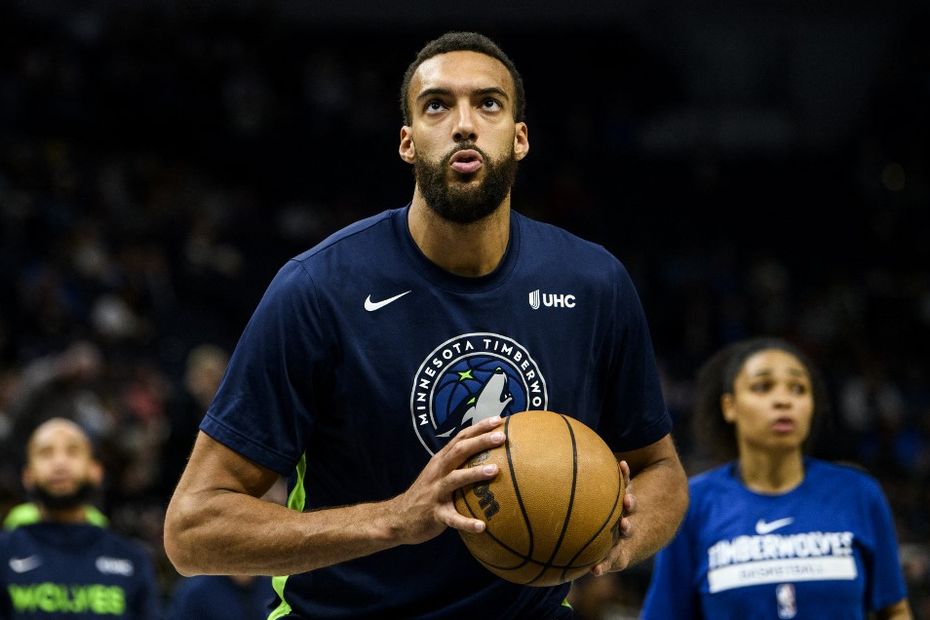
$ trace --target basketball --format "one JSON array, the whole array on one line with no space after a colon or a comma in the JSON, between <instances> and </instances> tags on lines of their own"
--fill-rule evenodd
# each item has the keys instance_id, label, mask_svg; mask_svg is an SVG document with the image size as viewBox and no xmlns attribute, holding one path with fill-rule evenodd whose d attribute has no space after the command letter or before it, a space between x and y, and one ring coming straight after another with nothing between
<instances>
[{"instance_id":1,"label":"basketball","mask_svg":"<svg viewBox=\"0 0 930 620\"><path fill-rule=\"evenodd\" d=\"M526 411L505 418L502 427L507 439L503 445L476 455L466 463L466 467L496 463L500 473L491 481L465 486L454 493L454 505L461 514L484 521L487 528L481 533L458 531L470 553L491 572L511 582L533 586L552 586L580 577L605 557L618 538L624 486L615 455L595 431L576 419L550 411Z\"/></svg>"}]
</instances>

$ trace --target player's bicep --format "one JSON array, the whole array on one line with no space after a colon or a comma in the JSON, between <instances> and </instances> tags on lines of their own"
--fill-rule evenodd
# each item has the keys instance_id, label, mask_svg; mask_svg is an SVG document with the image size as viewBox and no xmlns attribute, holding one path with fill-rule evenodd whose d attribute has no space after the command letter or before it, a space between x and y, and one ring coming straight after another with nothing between
<instances>
[{"instance_id":1,"label":"player's bicep","mask_svg":"<svg viewBox=\"0 0 930 620\"><path fill-rule=\"evenodd\" d=\"M249 494L254 497L260 497L266 493L279 477L277 473L246 458L200 430L197 437L194 448L178 486L176 493L188 496L229 492Z\"/></svg>"}]
</instances>

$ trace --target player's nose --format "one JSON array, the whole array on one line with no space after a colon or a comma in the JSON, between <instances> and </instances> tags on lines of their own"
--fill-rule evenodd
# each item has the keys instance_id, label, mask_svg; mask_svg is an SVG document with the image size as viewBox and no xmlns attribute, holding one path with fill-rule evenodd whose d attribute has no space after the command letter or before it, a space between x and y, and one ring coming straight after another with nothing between
<instances>
[{"instance_id":1,"label":"player's nose","mask_svg":"<svg viewBox=\"0 0 930 620\"><path fill-rule=\"evenodd\" d=\"M780 409L790 409L794 406L794 401L790 393L785 390L776 390L772 396L772 403L775 408Z\"/></svg>"},{"instance_id":2,"label":"player's nose","mask_svg":"<svg viewBox=\"0 0 930 620\"><path fill-rule=\"evenodd\" d=\"M474 142L477 138L475 119L473 109L468 105L460 105L457 109L456 121L453 130L453 138L455 142Z\"/></svg>"}]
</instances>

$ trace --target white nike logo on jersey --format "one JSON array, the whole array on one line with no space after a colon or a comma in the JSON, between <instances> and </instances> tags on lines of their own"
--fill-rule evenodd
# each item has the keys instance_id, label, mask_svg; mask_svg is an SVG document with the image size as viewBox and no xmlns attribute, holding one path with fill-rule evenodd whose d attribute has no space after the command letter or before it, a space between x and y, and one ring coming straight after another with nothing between
<instances>
[{"instance_id":1,"label":"white nike logo on jersey","mask_svg":"<svg viewBox=\"0 0 930 620\"><path fill-rule=\"evenodd\" d=\"M754 527L758 535L765 535L793 523L793 517L787 517L767 523L764 519L759 519Z\"/></svg>"},{"instance_id":2,"label":"white nike logo on jersey","mask_svg":"<svg viewBox=\"0 0 930 620\"><path fill-rule=\"evenodd\" d=\"M9 565L12 570L17 573L23 573L28 572L40 566L43 563L38 555L33 555L23 558L11 558L9 561Z\"/></svg>"},{"instance_id":3,"label":"white nike logo on jersey","mask_svg":"<svg viewBox=\"0 0 930 620\"><path fill-rule=\"evenodd\" d=\"M95 563L96 568L102 573L107 574L115 574L127 576L133 575L134 571L134 566L132 562L128 560L119 558L114 558L106 556L99 556Z\"/></svg>"},{"instance_id":4,"label":"white nike logo on jersey","mask_svg":"<svg viewBox=\"0 0 930 620\"><path fill-rule=\"evenodd\" d=\"M407 291L386 299L376 302L372 301L370 295L366 297L364 304L364 309L370 312L375 311L399 299L412 292L412 289Z\"/></svg>"}]
</instances>

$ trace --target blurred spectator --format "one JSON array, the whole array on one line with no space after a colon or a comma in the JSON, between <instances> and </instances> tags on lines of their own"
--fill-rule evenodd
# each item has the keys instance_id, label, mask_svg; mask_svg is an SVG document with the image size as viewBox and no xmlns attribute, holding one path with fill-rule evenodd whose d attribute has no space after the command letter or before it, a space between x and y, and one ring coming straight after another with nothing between
<instances>
[{"instance_id":1,"label":"blurred spectator","mask_svg":"<svg viewBox=\"0 0 930 620\"><path fill-rule=\"evenodd\" d=\"M92 522L100 519L86 504L103 480L103 469L94 458L90 439L76 423L62 418L53 418L40 425L29 438L23 482L35 502L37 520L33 522L24 516L12 531L0 534L0 616L14 620L62 615L72 618L94 618L102 615L137 620L158 620L161 596L148 554L139 544Z\"/></svg>"}]
</instances>

